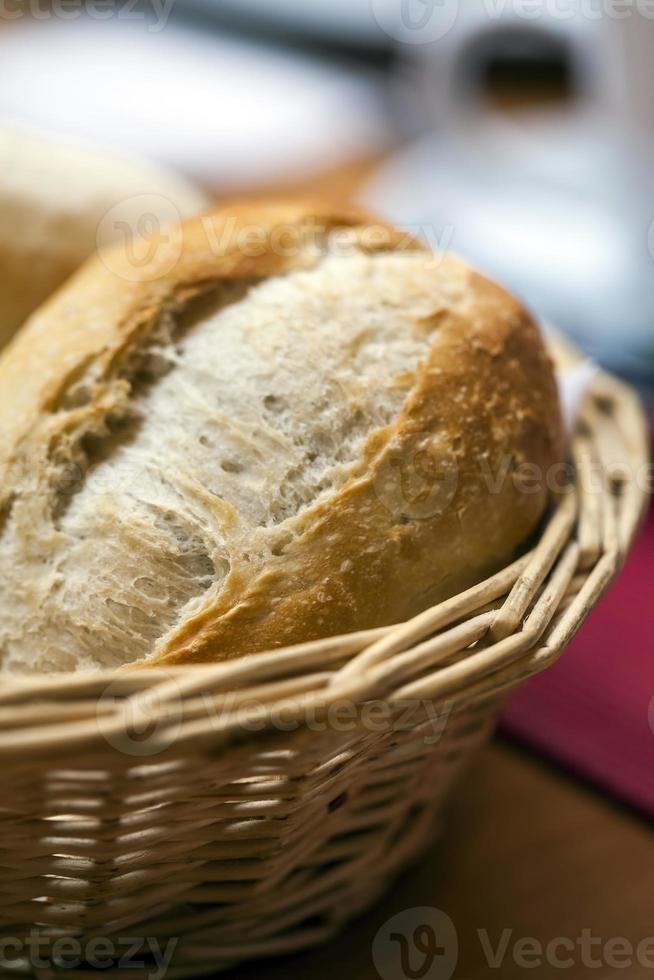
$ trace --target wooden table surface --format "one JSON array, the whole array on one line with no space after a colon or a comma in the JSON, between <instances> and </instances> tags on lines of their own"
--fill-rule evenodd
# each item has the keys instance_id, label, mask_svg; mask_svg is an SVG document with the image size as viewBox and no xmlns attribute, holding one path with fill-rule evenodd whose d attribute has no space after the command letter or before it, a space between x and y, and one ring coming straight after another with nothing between
<instances>
[{"instance_id":1,"label":"wooden table surface","mask_svg":"<svg viewBox=\"0 0 654 980\"><path fill-rule=\"evenodd\" d=\"M373 939L387 920L402 911L424 907L435 907L450 916L458 935L459 957L453 973L435 963L426 980L478 980L489 977L511 980L593 977L602 980L619 976L634 980L654 977L654 937L649 945L642 941L654 936L654 839L646 822L503 739L496 739L478 758L458 790L443 834L426 855L400 878L377 906L343 931L330 945L301 955L242 967L221 976L230 980L380 980L372 957ZM484 950L505 953L501 965L492 967ZM402 973L392 971L381 980L404 980ZM556 966L556 958L569 965Z\"/></svg>"}]
</instances>

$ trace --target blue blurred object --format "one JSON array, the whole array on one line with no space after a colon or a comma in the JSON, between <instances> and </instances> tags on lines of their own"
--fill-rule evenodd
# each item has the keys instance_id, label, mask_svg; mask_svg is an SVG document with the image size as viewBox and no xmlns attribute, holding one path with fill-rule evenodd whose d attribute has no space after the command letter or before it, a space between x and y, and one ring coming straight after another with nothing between
<instances>
[{"instance_id":1,"label":"blue blurred object","mask_svg":"<svg viewBox=\"0 0 654 980\"><path fill-rule=\"evenodd\" d=\"M543 15L534 20L517 16L511 4L491 17L482 3L460 6L456 23L436 43L404 49L413 69L412 101L420 101L430 131L390 163L368 188L365 202L381 209L399 223L420 229L438 245L460 252L523 295L537 313L572 334L595 358L639 380L654 379L654 101L654 21L633 8L627 18L565 19ZM570 97L559 104L506 113L492 106L485 84L490 66L541 58L560 58L570 82Z\"/></svg>"}]
</instances>

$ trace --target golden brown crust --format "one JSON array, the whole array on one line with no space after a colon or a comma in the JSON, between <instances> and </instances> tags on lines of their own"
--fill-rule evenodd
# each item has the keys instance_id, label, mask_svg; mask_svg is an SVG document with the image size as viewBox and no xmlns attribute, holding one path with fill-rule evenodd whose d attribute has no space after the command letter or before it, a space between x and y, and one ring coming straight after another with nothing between
<instances>
[{"instance_id":1,"label":"golden brown crust","mask_svg":"<svg viewBox=\"0 0 654 980\"><path fill-rule=\"evenodd\" d=\"M547 502L546 474L563 456L563 435L554 376L536 326L516 300L477 273L467 273L465 304L435 310L436 338L399 415L390 426L370 433L361 462L342 488L298 515L293 543L262 566L235 561L218 597L173 628L148 664L174 664L226 659L268 648L397 621L469 585L509 560L539 522ZM360 213L299 204L262 206L238 204L188 222L139 269L117 250L90 263L36 315L0 361L0 461L6 509L29 473L38 486L34 506L43 517L59 448L68 452L84 433L93 433L129 396L123 365L165 309L178 315L192 298L227 280L258 280L309 265L313 259L309 248L281 248L273 240L276 228L352 230L360 248L369 251L421 248L407 236ZM81 404L68 408L70 391L93 365L91 392ZM251 225L262 229L262 248L243 251L240 234ZM534 469L528 491L514 475L526 463Z\"/></svg>"},{"instance_id":2,"label":"golden brown crust","mask_svg":"<svg viewBox=\"0 0 654 980\"><path fill-rule=\"evenodd\" d=\"M156 659L161 665L212 660L219 649L221 659L329 635L398 622L467 587L508 562L539 521L547 502L547 472L564 454L555 383L538 331L524 310L502 290L476 274L474 284L479 333L471 345L465 324L452 317L442 320L440 341L396 423L370 439L366 448L366 474L349 481L336 496L312 508L303 518L303 533L289 554L273 561L255 578L244 570L234 571L216 606L181 625ZM449 444L430 448L428 435L444 423ZM525 492L519 473L524 463L533 468L534 481Z\"/></svg>"}]
</instances>

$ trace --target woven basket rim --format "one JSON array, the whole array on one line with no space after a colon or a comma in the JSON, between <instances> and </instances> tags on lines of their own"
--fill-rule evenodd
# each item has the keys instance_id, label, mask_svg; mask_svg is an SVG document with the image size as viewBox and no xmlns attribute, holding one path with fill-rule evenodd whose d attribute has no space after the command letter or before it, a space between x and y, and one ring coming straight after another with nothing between
<instances>
[{"instance_id":1,"label":"woven basket rim","mask_svg":"<svg viewBox=\"0 0 654 980\"><path fill-rule=\"evenodd\" d=\"M41 754L67 756L73 751L100 753L115 750L121 730L157 725L160 752L196 743L214 748L270 730L281 711L301 725L308 711L323 712L339 701L361 705L375 699L394 705L415 699L448 704L450 710L495 695L555 661L622 566L647 507L648 493L641 476L649 462L649 431L638 398L630 388L606 372L598 372L587 395L572 439L571 454L575 467L575 482L556 499L535 548L485 581L403 623L255 654L223 663L137 670L102 670L65 675L7 675L0 685L0 757ZM552 339L552 352L560 368L570 366L582 356L562 337ZM600 487L590 488L589 467L600 474Z\"/></svg>"}]
</instances>

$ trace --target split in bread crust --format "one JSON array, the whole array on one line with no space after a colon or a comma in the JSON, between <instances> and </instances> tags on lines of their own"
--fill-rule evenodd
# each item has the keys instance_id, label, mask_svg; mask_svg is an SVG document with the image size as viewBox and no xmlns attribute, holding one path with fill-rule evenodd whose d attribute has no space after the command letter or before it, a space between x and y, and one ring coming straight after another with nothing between
<instances>
[{"instance_id":1,"label":"split in bread crust","mask_svg":"<svg viewBox=\"0 0 654 980\"><path fill-rule=\"evenodd\" d=\"M139 267L118 250L95 259L33 317L0 361L0 661L5 670L58 671L136 663L161 665L221 660L305 640L399 621L477 581L510 559L539 522L547 503L546 473L563 455L563 437L555 380L537 328L517 300L454 258L434 255L400 232L356 212L336 213L320 206L252 204L228 207L188 222ZM528 488L513 477L527 463L535 476Z\"/></svg>"}]
</instances>

